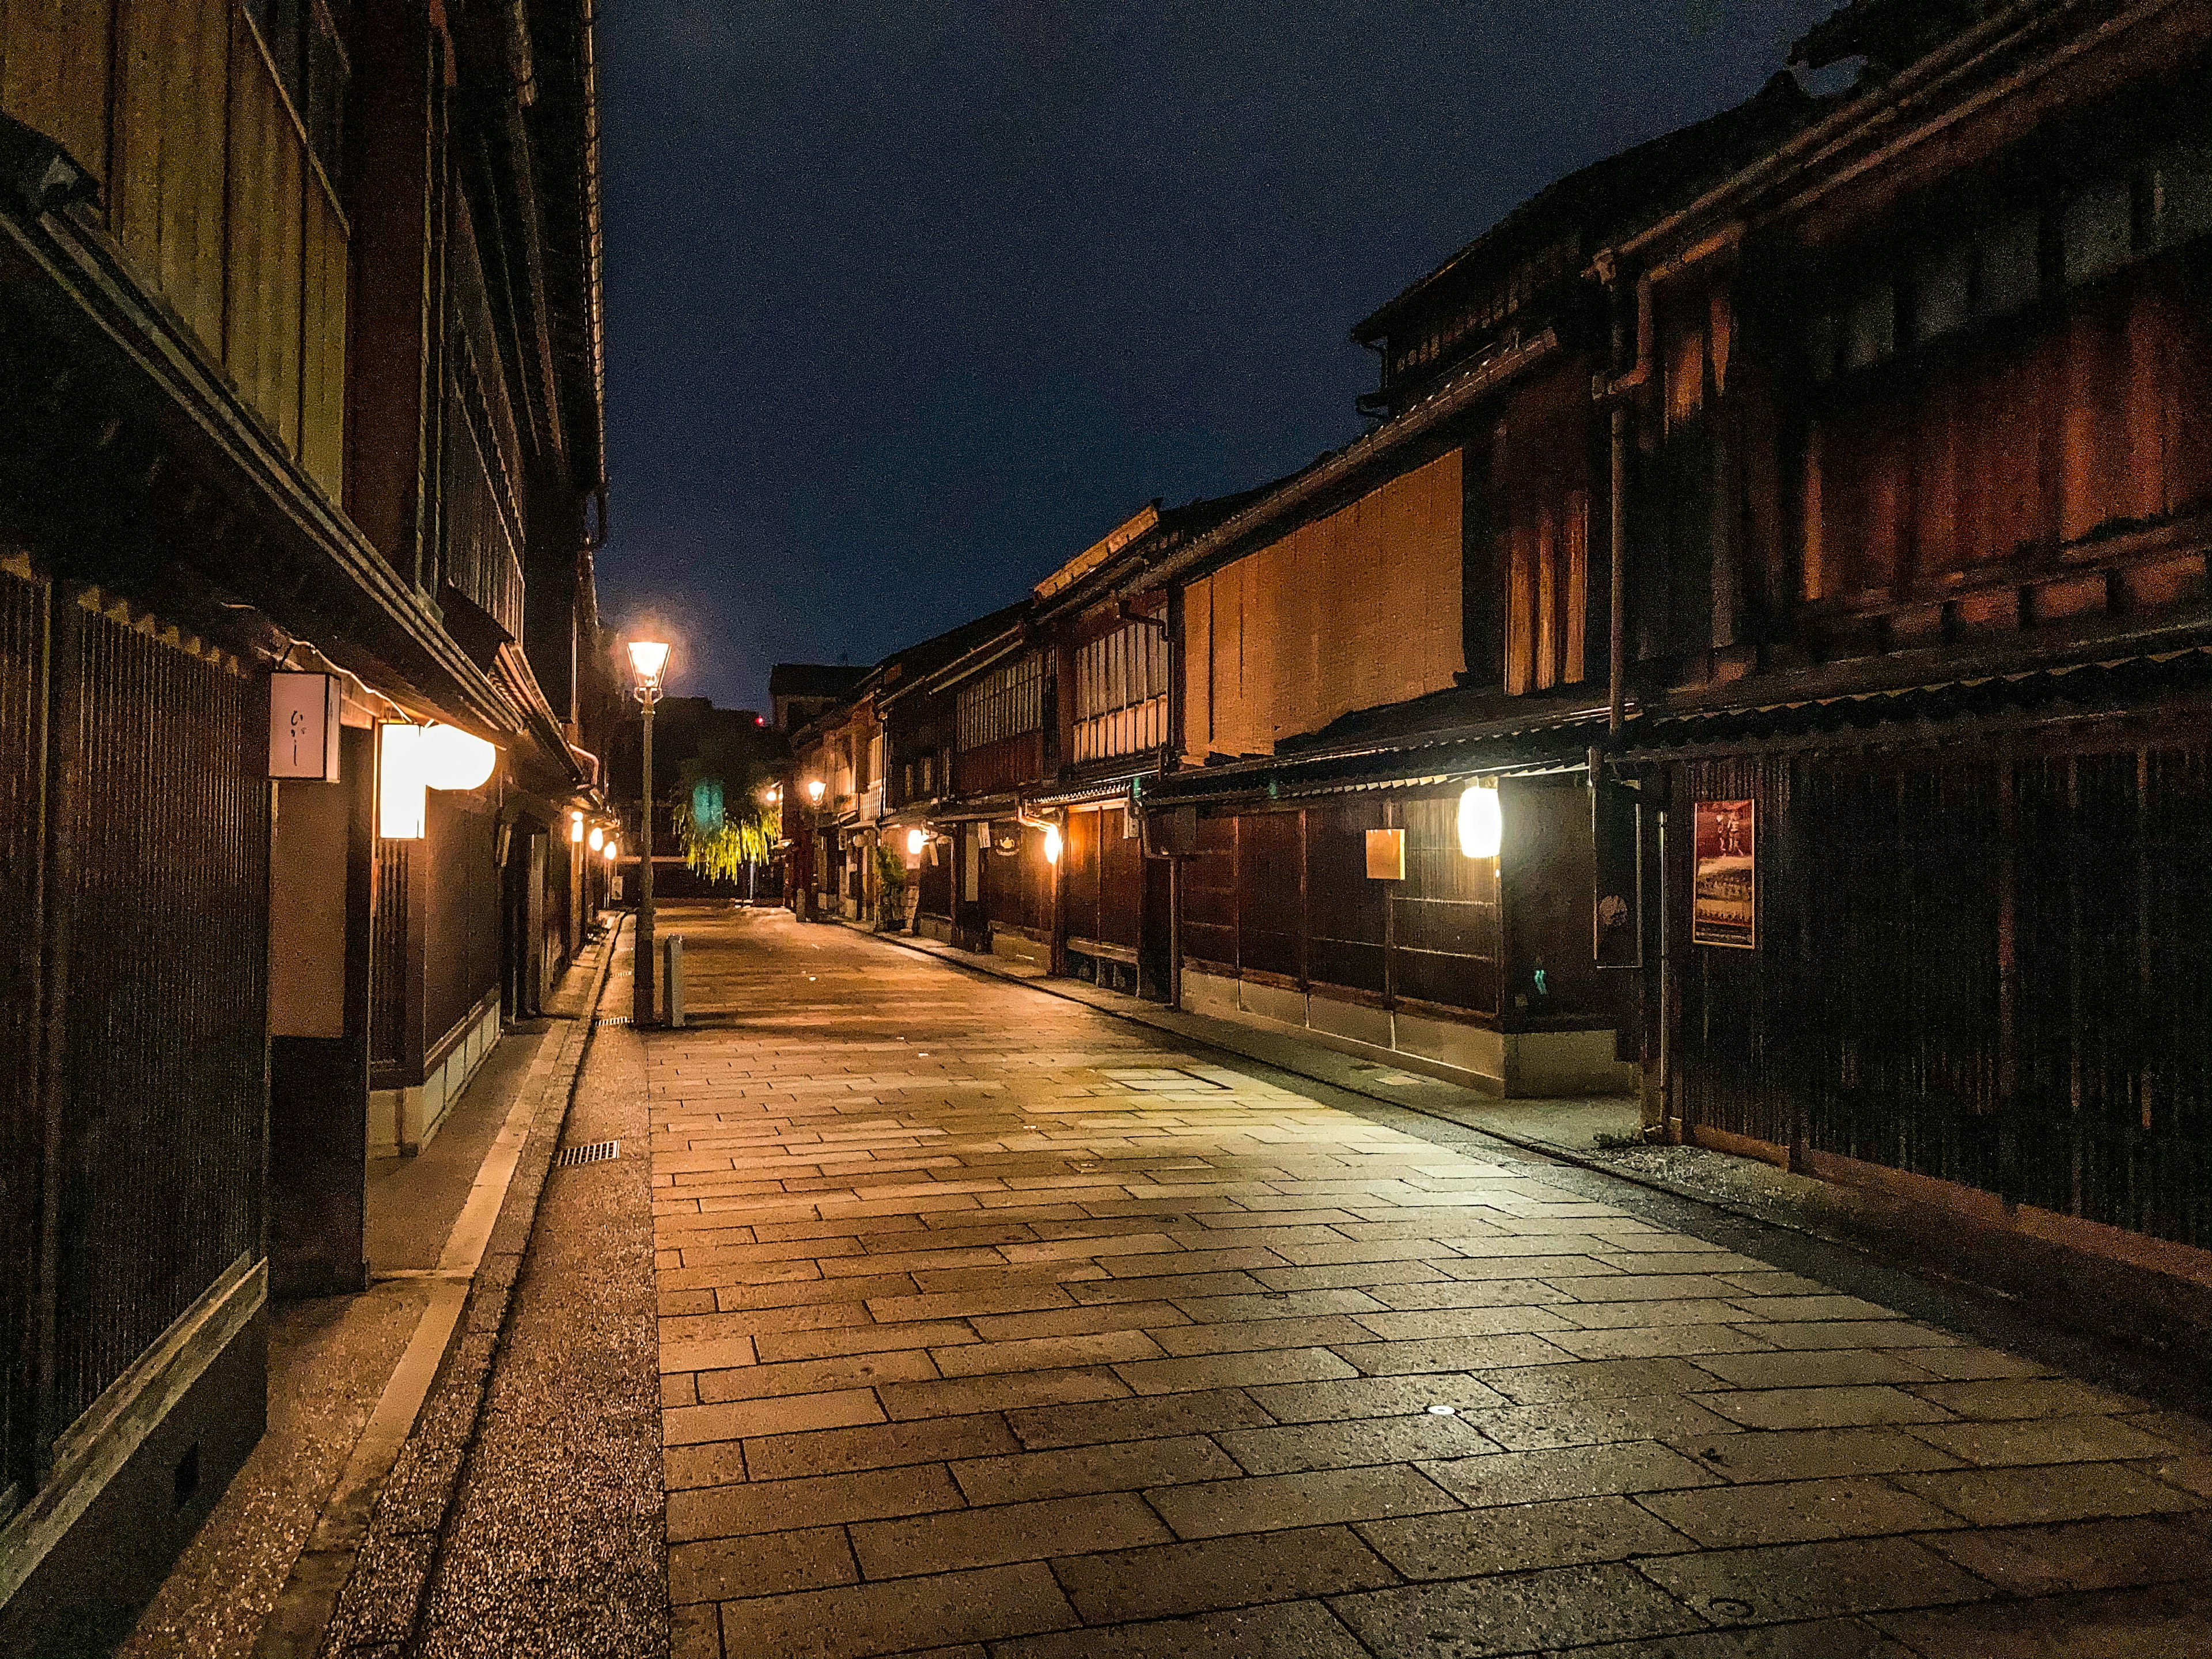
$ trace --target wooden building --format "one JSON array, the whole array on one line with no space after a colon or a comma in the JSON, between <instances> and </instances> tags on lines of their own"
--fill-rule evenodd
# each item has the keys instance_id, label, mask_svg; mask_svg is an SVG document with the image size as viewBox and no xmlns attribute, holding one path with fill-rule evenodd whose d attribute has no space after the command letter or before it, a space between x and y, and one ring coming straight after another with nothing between
<instances>
[{"instance_id":1,"label":"wooden building","mask_svg":"<svg viewBox=\"0 0 2212 1659\"><path fill-rule=\"evenodd\" d=\"M2205 570L2212 535L2212 9L2198 4L1911 5L1861 0L1800 44L1808 64L1863 56L1873 68L1855 97L1692 203L1593 252L1622 326L1607 400L1624 417L1630 718L1618 750L1655 835L1652 1011L1667 1062L1657 1117L1675 1134L1935 1199L1989 1222L2170 1266L2212 1246L2212 633Z\"/></svg>"},{"instance_id":2,"label":"wooden building","mask_svg":"<svg viewBox=\"0 0 2212 1659\"><path fill-rule=\"evenodd\" d=\"M510 1015L528 1014L580 937L588 896L568 836L573 812L598 810L589 727L599 717L591 552L602 518L595 91L587 7L549 0L380 12L304 0L7 0L0 27L0 908L11 919L0 976L0 1651L81 1655L114 1641L253 1445L263 1422L268 1296L360 1287L367 1157L422 1142Z\"/></svg>"},{"instance_id":3,"label":"wooden building","mask_svg":"<svg viewBox=\"0 0 2212 1659\"><path fill-rule=\"evenodd\" d=\"M1382 359L1374 430L1250 501L1210 531L1120 582L1115 598L1164 588L1179 654L1178 767L1146 793L1164 848L1178 858L1182 1004L1518 1097L1631 1090L1639 1041L1633 987L1596 966L1590 908L1595 870L1586 757L1607 727L1611 566L1602 538L1613 497L1602 429L1589 393L1610 344L1601 297L1583 270L1604 238L1778 142L1812 118L1819 104L1784 76L1745 106L1572 175L1525 205L1353 330Z\"/></svg>"}]
</instances>

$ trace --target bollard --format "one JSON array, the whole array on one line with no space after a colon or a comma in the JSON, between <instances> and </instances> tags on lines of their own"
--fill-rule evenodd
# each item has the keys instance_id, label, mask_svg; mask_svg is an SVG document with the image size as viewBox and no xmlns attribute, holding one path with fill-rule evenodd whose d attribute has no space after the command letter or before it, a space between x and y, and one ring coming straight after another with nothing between
<instances>
[{"instance_id":1,"label":"bollard","mask_svg":"<svg viewBox=\"0 0 2212 1659\"><path fill-rule=\"evenodd\" d=\"M668 935L662 940L664 994L667 1027L682 1028L685 1024L684 1001L683 938L679 935Z\"/></svg>"}]
</instances>

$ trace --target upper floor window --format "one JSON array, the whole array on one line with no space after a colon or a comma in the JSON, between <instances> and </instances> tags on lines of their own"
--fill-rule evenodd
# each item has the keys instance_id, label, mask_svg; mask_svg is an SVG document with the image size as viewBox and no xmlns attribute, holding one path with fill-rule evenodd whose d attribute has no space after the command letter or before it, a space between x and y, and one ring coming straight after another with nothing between
<instances>
[{"instance_id":1,"label":"upper floor window","mask_svg":"<svg viewBox=\"0 0 2212 1659\"><path fill-rule=\"evenodd\" d=\"M1074 662L1074 760L1080 761L1158 747L1168 742L1166 705L1169 686L1169 652L1164 627L1150 623L1131 623L1077 648Z\"/></svg>"},{"instance_id":2,"label":"upper floor window","mask_svg":"<svg viewBox=\"0 0 2212 1659\"><path fill-rule=\"evenodd\" d=\"M307 135L311 151L334 189L341 179L345 103L351 71L331 12L323 0L243 0L244 8L270 55L279 82Z\"/></svg>"},{"instance_id":3,"label":"upper floor window","mask_svg":"<svg viewBox=\"0 0 2212 1659\"><path fill-rule=\"evenodd\" d=\"M960 687L957 697L957 745L963 751L1039 729L1043 723L1043 659L1029 653Z\"/></svg>"}]
</instances>

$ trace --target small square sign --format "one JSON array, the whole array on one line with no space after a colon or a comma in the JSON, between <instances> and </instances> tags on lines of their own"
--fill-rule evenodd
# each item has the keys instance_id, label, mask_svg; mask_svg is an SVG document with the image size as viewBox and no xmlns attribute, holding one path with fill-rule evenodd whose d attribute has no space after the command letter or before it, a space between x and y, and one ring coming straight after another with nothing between
<instances>
[{"instance_id":1,"label":"small square sign","mask_svg":"<svg viewBox=\"0 0 2212 1659\"><path fill-rule=\"evenodd\" d=\"M1401 829L1376 829L1365 831L1366 874L1370 880L1403 880L1405 876L1404 830Z\"/></svg>"},{"instance_id":2,"label":"small square sign","mask_svg":"<svg viewBox=\"0 0 2212 1659\"><path fill-rule=\"evenodd\" d=\"M339 781L339 737L342 696L340 678L334 675L279 671L270 678L270 778Z\"/></svg>"}]
</instances>

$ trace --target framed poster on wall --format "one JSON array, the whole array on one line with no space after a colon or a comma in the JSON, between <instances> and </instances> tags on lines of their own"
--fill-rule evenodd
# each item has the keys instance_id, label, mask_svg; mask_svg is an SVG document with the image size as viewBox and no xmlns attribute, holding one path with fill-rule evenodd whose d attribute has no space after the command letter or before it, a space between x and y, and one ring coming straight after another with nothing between
<instances>
[{"instance_id":1,"label":"framed poster on wall","mask_svg":"<svg viewBox=\"0 0 2212 1659\"><path fill-rule=\"evenodd\" d=\"M1746 949L1755 949L1757 897L1754 800L1699 800L1695 803L1692 937L1692 944Z\"/></svg>"}]
</instances>

